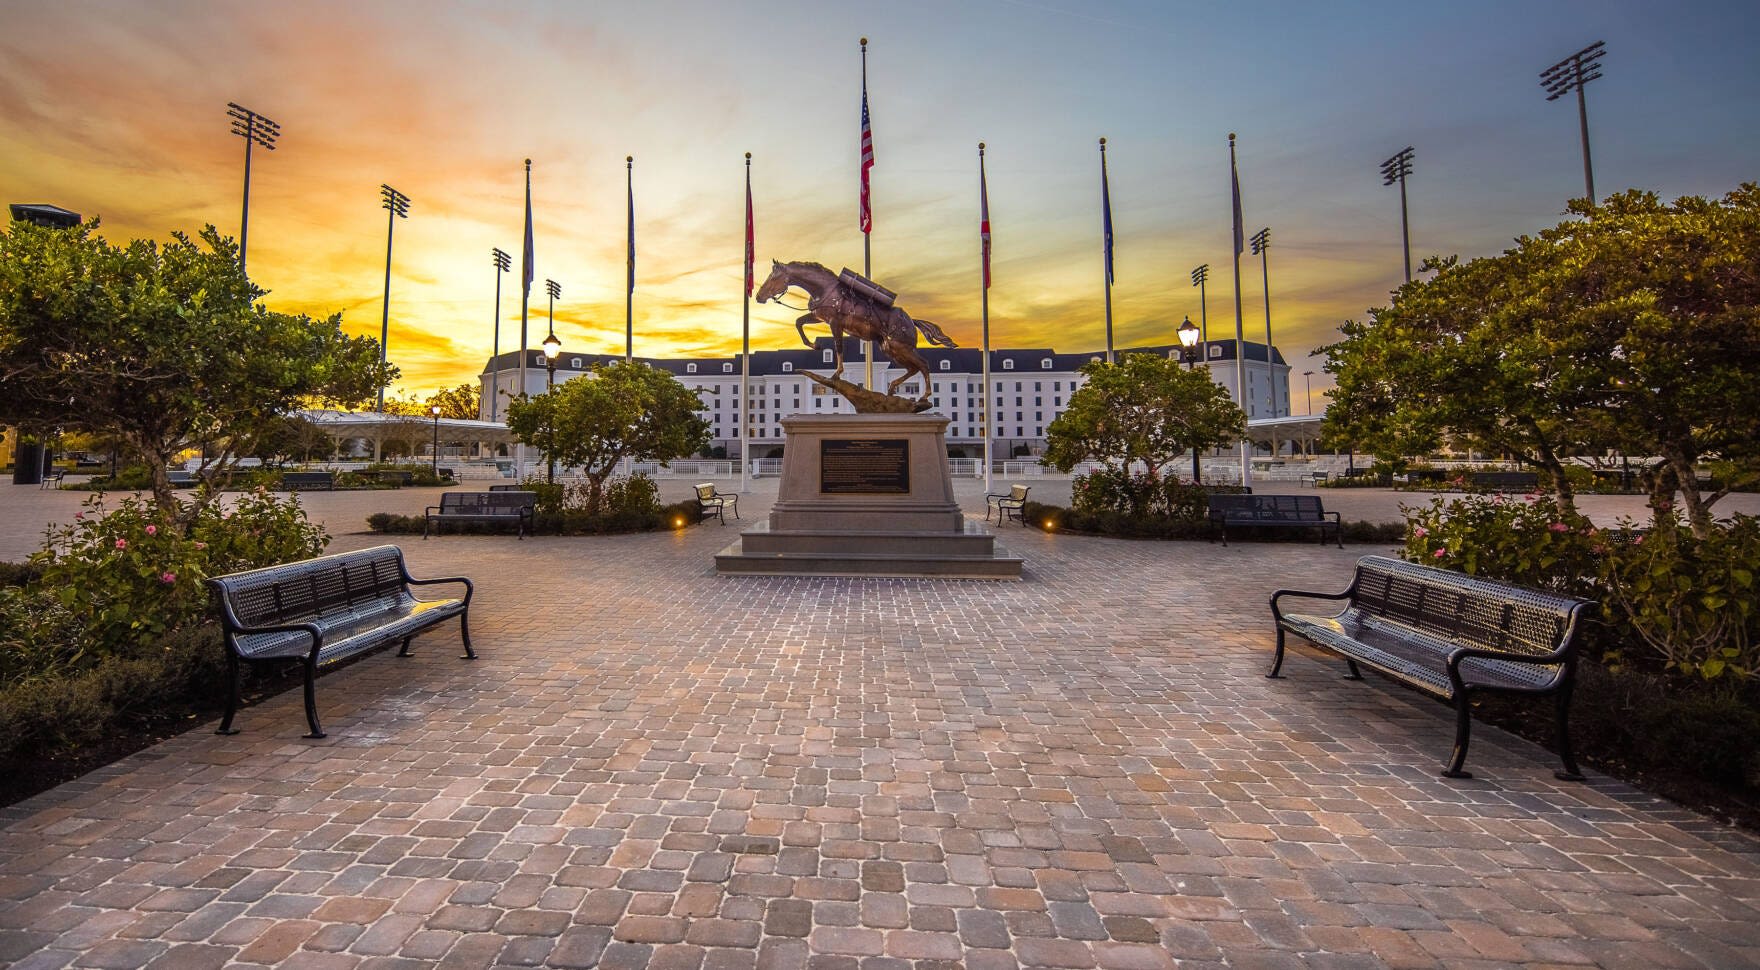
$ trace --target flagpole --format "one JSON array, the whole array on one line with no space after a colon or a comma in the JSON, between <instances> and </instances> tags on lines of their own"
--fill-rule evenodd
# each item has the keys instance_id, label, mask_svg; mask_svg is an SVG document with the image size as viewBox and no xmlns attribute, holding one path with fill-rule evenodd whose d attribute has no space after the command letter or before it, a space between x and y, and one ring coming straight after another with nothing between
<instances>
[{"instance_id":1,"label":"flagpole","mask_svg":"<svg viewBox=\"0 0 1760 970\"><path fill-rule=\"evenodd\" d=\"M982 280L981 293L981 400L984 418L982 423L984 438L982 453L984 465L983 481L986 493L993 491L992 437L991 432L990 344L988 302L988 289L990 285L990 230L987 200L987 181L985 171L985 144L980 142L978 148L980 167Z\"/></svg>"},{"instance_id":2,"label":"flagpole","mask_svg":"<svg viewBox=\"0 0 1760 970\"><path fill-rule=\"evenodd\" d=\"M628 194L628 228L626 310L626 362L633 363L633 291L635 279L635 242L633 212L633 156L626 156L626 186Z\"/></svg>"},{"instance_id":3,"label":"flagpole","mask_svg":"<svg viewBox=\"0 0 1760 970\"><path fill-rule=\"evenodd\" d=\"M863 194L862 207L866 224L862 226L863 238L863 276L872 281L870 238L871 234L871 200L867 167L870 163L865 160L871 152L871 128L868 116L868 104L866 82L866 54L868 39L862 36L860 43L861 47L861 62L863 121L863 143L862 182ZM864 387L871 390L875 387L874 368L875 345L872 340L864 341L864 354L866 366ZM841 355L842 347L837 351Z\"/></svg>"},{"instance_id":4,"label":"flagpole","mask_svg":"<svg viewBox=\"0 0 1760 970\"><path fill-rule=\"evenodd\" d=\"M1102 137L1098 140L1102 170L1103 200L1103 253L1105 284L1106 359L1108 364L1114 363L1113 321L1111 295L1113 272L1113 256L1112 231L1106 163L1106 139Z\"/></svg>"},{"instance_id":5,"label":"flagpole","mask_svg":"<svg viewBox=\"0 0 1760 970\"><path fill-rule=\"evenodd\" d=\"M746 226L744 280L744 299L742 309L742 338L739 433L740 437L740 494L748 490L748 466L746 421L748 416L750 356L749 337L749 314L753 281L754 231L751 198L751 153L745 154L746 204Z\"/></svg>"},{"instance_id":6,"label":"flagpole","mask_svg":"<svg viewBox=\"0 0 1760 970\"><path fill-rule=\"evenodd\" d=\"M1233 255L1236 322L1236 343L1235 348L1237 387L1237 402L1245 407L1246 399L1244 356L1244 333L1240 269L1240 259L1243 248L1243 227L1235 143L1236 135L1231 132L1229 137L1233 206L1233 230L1234 236ZM1241 486L1251 488L1251 482L1250 444L1244 436L1240 445Z\"/></svg>"},{"instance_id":7,"label":"flagpole","mask_svg":"<svg viewBox=\"0 0 1760 970\"><path fill-rule=\"evenodd\" d=\"M531 159L527 158L525 162L526 200L522 295L521 308L521 346L519 380L519 392L522 397L527 394L526 375L530 362L528 355L529 351L528 318L530 287L534 278L535 262L531 201ZM521 442L516 449L516 477L523 479L525 443Z\"/></svg>"}]
</instances>

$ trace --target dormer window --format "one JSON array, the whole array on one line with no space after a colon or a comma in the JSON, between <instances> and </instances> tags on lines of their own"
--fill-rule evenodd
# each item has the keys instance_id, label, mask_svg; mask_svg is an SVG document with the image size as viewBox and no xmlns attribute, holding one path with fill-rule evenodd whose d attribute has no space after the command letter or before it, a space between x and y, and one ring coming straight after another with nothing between
<instances>
[{"instance_id":1,"label":"dormer window","mask_svg":"<svg viewBox=\"0 0 1760 970\"><path fill-rule=\"evenodd\" d=\"M1051 358L1044 358L1041 363L1042 369L1051 369L1053 365L1053 362Z\"/></svg>"},{"instance_id":2,"label":"dormer window","mask_svg":"<svg viewBox=\"0 0 1760 970\"><path fill-rule=\"evenodd\" d=\"M722 369L724 373L733 373L733 365L730 363L724 363Z\"/></svg>"},{"instance_id":3,"label":"dormer window","mask_svg":"<svg viewBox=\"0 0 1760 970\"><path fill-rule=\"evenodd\" d=\"M1010 359L1005 359L1003 362L1003 370L1014 370L1014 360Z\"/></svg>"},{"instance_id":4,"label":"dormer window","mask_svg":"<svg viewBox=\"0 0 1760 970\"><path fill-rule=\"evenodd\" d=\"M792 373L794 369L792 362L783 362L782 367L782 371L786 373Z\"/></svg>"},{"instance_id":5,"label":"dormer window","mask_svg":"<svg viewBox=\"0 0 1760 970\"><path fill-rule=\"evenodd\" d=\"M822 352L822 362L830 364L834 362L834 353L832 349L827 349Z\"/></svg>"},{"instance_id":6,"label":"dormer window","mask_svg":"<svg viewBox=\"0 0 1760 970\"><path fill-rule=\"evenodd\" d=\"M1220 358L1222 354L1222 347L1219 345L1212 344L1209 349L1209 356L1212 358Z\"/></svg>"},{"instance_id":7,"label":"dormer window","mask_svg":"<svg viewBox=\"0 0 1760 970\"><path fill-rule=\"evenodd\" d=\"M582 368L582 359L577 357L571 359L572 368L578 370Z\"/></svg>"},{"instance_id":8,"label":"dormer window","mask_svg":"<svg viewBox=\"0 0 1760 970\"><path fill-rule=\"evenodd\" d=\"M944 359L939 362L939 369L942 371L949 371L951 368L951 361Z\"/></svg>"},{"instance_id":9,"label":"dormer window","mask_svg":"<svg viewBox=\"0 0 1760 970\"><path fill-rule=\"evenodd\" d=\"M697 363L687 363L686 368L686 373L697 373Z\"/></svg>"}]
</instances>

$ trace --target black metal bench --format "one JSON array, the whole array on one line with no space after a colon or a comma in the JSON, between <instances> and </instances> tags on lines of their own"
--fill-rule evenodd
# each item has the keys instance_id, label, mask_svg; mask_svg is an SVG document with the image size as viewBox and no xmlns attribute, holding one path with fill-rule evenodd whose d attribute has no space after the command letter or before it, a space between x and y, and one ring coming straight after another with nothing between
<instances>
[{"instance_id":1,"label":"black metal bench","mask_svg":"<svg viewBox=\"0 0 1760 970\"><path fill-rule=\"evenodd\" d=\"M361 475L380 484L399 488L412 485L414 473L408 470L394 469L383 469L385 470L363 471Z\"/></svg>"},{"instance_id":2,"label":"black metal bench","mask_svg":"<svg viewBox=\"0 0 1760 970\"><path fill-rule=\"evenodd\" d=\"M1031 486L1013 484L1008 493L990 493L986 495L987 505L986 522L992 510L996 513L998 526L1004 524L1007 516L1011 515L1018 521L1023 521L1023 511Z\"/></svg>"},{"instance_id":3,"label":"black metal bench","mask_svg":"<svg viewBox=\"0 0 1760 970\"><path fill-rule=\"evenodd\" d=\"M1289 527L1318 529L1321 545L1325 543L1328 530L1342 549L1342 526L1339 512L1324 512L1322 500L1318 496L1245 494L1210 494L1208 498L1208 519L1212 528L1220 532L1226 547L1228 527Z\"/></svg>"},{"instance_id":4,"label":"black metal bench","mask_svg":"<svg viewBox=\"0 0 1760 970\"><path fill-rule=\"evenodd\" d=\"M323 470L321 471L284 471L281 476L281 483L283 488L291 491L295 490L321 488L327 490L334 490L335 482L335 475L333 471Z\"/></svg>"},{"instance_id":5,"label":"black metal bench","mask_svg":"<svg viewBox=\"0 0 1760 970\"><path fill-rule=\"evenodd\" d=\"M1286 630L1346 660L1352 679L1361 679L1359 664L1367 665L1419 690L1453 702L1457 719L1454 749L1443 777L1470 778L1463 768L1470 737L1470 704L1475 690L1556 695L1557 744L1564 769L1554 774L1563 780L1582 780L1568 741L1568 708L1575 670L1575 646L1587 600L1535 591L1385 557L1362 557L1350 586L1340 594L1279 590L1270 598L1278 638L1269 677L1278 677L1284 659ZM1278 603L1282 597L1346 600L1346 607L1334 616L1284 613Z\"/></svg>"},{"instance_id":6,"label":"black metal bench","mask_svg":"<svg viewBox=\"0 0 1760 970\"><path fill-rule=\"evenodd\" d=\"M179 469L167 470L167 477L169 485L174 488L184 488L195 487L197 483L195 476L186 470Z\"/></svg>"},{"instance_id":7,"label":"black metal bench","mask_svg":"<svg viewBox=\"0 0 1760 970\"><path fill-rule=\"evenodd\" d=\"M65 470L58 467L43 472L40 485L40 489L59 488L66 474Z\"/></svg>"},{"instance_id":8,"label":"black metal bench","mask_svg":"<svg viewBox=\"0 0 1760 970\"><path fill-rule=\"evenodd\" d=\"M1539 475L1534 472L1512 471L1482 471L1469 473L1469 484L1475 488L1498 491L1536 491L1539 486Z\"/></svg>"},{"instance_id":9,"label":"black metal bench","mask_svg":"<svg viewBox=\"0 0 1760 970\"><path fill-rule=\"evenodd\" d=\"M411 639L421 631L453 617L458 617L467 660L475 658L468 631L468 608L474 587L463 577L421 580L409 576L400 548L389 545L227 575L206 580L219 601L229 668L229 681L224 718L217 733L230 735L238 700L239 663L294 659L304 661L304 702L312 739L325 737L315 710L315 680L317 667L400 641L399 656L408 656ZM462 599L418 600L411 594L410 586L461 582L466 589Z\"/></svg>"},{"instance_id":10,"label":"black metal bench","mask_svg":"<svg viewBox=\"0 0 1760 970\"><path fill-rule=\"evenodd\" d=\"M738 520L737 504L738 496L718 492L714 483L700 483L695 485L696 499L699 505L700 518L706 518L713 515L725 526L725 511L732 510Z\"/></svg>"},{"instance_id":11,"label":"black metal bench","mask_svg":"<svg viewBox=\"0 0 1760 970\"><path fill-rule=\"evenodd\" d=\"M1299 481L1301 485L1309 487L1319 487L1329 482L1330 478L1330 472L1326 471L1312 471L1302 475Z\"/></svg>"},{"instance_id":12,"label":"black metal bench","mask_svg":"<svg viewBox=\"0 0 1760 970\"><path fill-rule=\"evenodd\" d=\"M440 506L428 506L426 510L423 538L428 538L430 527L437 536L442 522L454 521L511 522L517 525L520 540L534 519L537 496L533 491L506 491L472 492L455 491L442 493Z\"/></svg>"}]
</instances>

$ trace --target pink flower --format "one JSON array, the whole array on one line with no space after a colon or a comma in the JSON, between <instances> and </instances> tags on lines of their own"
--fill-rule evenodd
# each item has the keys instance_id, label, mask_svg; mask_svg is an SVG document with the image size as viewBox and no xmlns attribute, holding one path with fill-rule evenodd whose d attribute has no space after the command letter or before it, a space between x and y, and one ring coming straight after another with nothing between
<instances>
[{"instance_id":1,"label":"pink flower","mask_svg":"<svg viewBox=\"0 0 1760 970\"><path fill-rule=\"evenodd\" d=\"M126 549L128 545L127 540L122 538L118 538L115 543L115 548L119 550Z\"/></svg>"},{"instance_id":2,"label":"pink flower","mask_svg":"<svg viewBox=\"0 0 1760 970\"><path fill-rule=\"evenodd\" d=\"M1447 552L1446 548L1440 548L1435 551L1434 556L1436 558L1441 558L1446 556Z\"/></svg>"},{"instance_id":3,"label":"pink flower","mask_svg":"<svg viewBox=\"0 0 1760 970\"><path fill-rule=\"evenodd\" d=\"M1415 526L1413 529L1413 535L1418 538L1423 538L1429 535L1428 530L1422 526Z\"/></svg>"},{"instance_id":4,"label":"pink flower","mask_svg":"<svg viewBox=\"0 0 1760 970\"><path fill-rule=\"evenodd\" d=\"M83 512L76 512L75 519L83 521L84 517Z\"/></svg>"},{"instance_id":5,"label":"pink flower","mask_svg":"<svg viewBox=\"0 0 1760 970\"><path fill-rule=\"evenodd\" d=\"M1550 524L1549 528L1551 532L1559 533L1570 532L1569 526L1561 522L1555 522Z\"/></svg>"},{"instance_id":6,"label":"pink flower","mask_svg":"<svg viewBox=\"0 0 1760 970\"><path fill-rule=\"evenodd\" d=\"M194 544L194 548L198 550L205 550L207 547L207 543L200 541L196 541Z\"/></svg>"},{"instance_id":7,"label":"pink flower","mask_svg":"<svg viewBox=\"0 0 1760 970\"><path fill-rule=\"evenodd\" d=\"M157 531L156 525L149 524L145 528L146 534L150 536L156 535Z\"/></svg>"},{"instance_id":8,"label":"pink flower","mask_svg":"<svg viewBox=\"0 0 1760 970\"><path fill-rule=\"evenodd\" d=\"M1633 545L1638 545L1643 543L1644 537L1643 535L1636 535L1633 540Z\"/></svg>"},{"instance_id":9,"label":"pink flower","mask_svg":"<svg viewBox=\"0 0 1760 970\"><path fill-rule=\"evenodd\" d=\"M160 578L162 582L169 585L175 583L176 579L176 574L168 571L163 573L162 573Z\"/></svg>"}]
</instances>

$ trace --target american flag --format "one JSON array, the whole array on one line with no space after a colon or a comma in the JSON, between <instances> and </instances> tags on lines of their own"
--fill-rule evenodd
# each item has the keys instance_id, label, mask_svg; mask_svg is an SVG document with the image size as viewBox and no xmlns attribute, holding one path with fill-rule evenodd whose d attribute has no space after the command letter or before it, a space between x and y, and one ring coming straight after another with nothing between
<instances>
[{"instance_id":1,"label":"american flag","mask_svg":"<svg viewBox=\"0 0 1760 970\"><path fill-rule=\"evenodd\" d=\"M983 288L988 289L991 285L991 230L987 199L987 180L980 155L980 169L981 179L980 188L981 216L980 229L983 269Z\"/></svg>"},{"instance_id":2,"label":"american flag","mask_svg":"<svg viewBox=\"0 0 1760 970\"><path fill-rule=\"evenodd\" d=\"M1238 174L1238 167L1235 160L1234 138L1231 134L1230 140L1232 192L1234 252L1238 256L1244 251L1244 233L1241 198Z\"/></svg>"},{"instance_id":3,"label":"american flag","mask_svg":"<svg viewBox=\"0 0 1760 970\"><path fill-rule=\"evenodd\" d=\"M865 234L871 233L872 221L870 194L870 171L874 165L874 154L864 67L864 76L862 84L861 133L860 144L860 205L859 222L860 230Z\"/></svg>"},{"instance_id":4,"label":"american flag","mask_svg":"<svg viewBox=\"0 0 1760 970\"><path fill-rule=\"evenodd\" d=\"M529 296L535 273L535 259L533 237L533 224L531 194L530 169L528 160L526 176L525 233L524 233L523 278L525 293Z\"/></svg>"}]
</instances>

